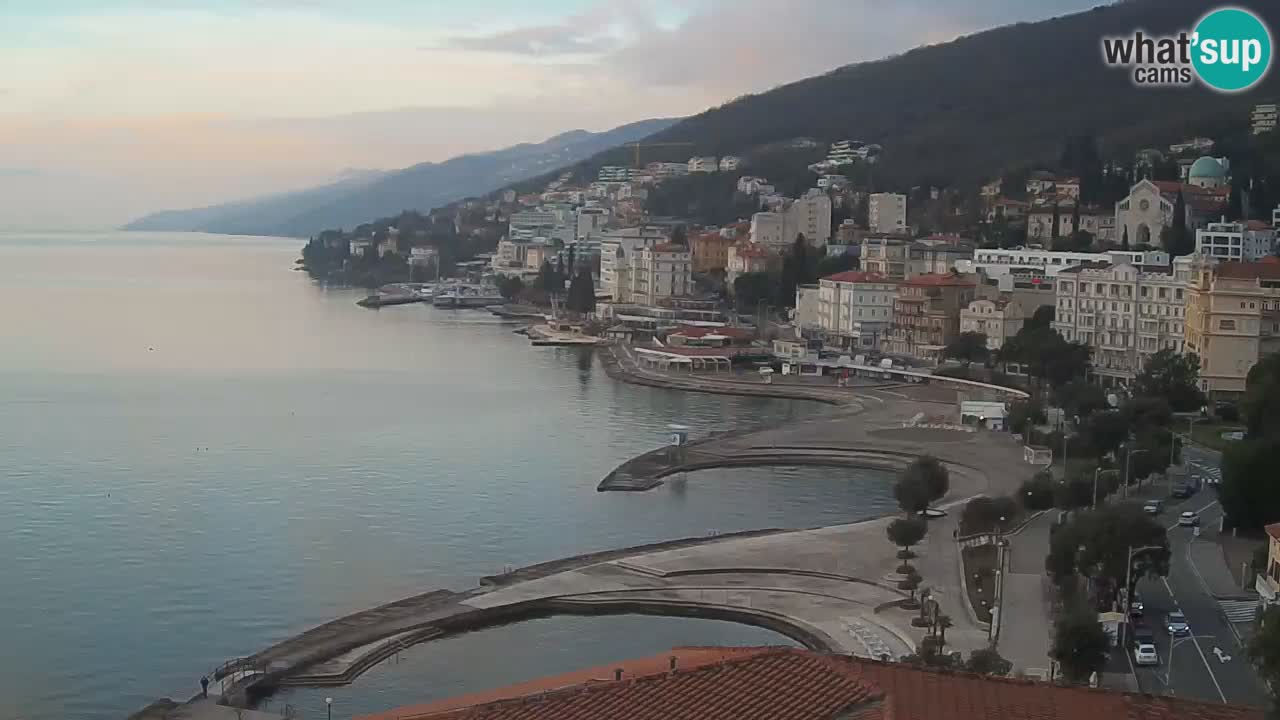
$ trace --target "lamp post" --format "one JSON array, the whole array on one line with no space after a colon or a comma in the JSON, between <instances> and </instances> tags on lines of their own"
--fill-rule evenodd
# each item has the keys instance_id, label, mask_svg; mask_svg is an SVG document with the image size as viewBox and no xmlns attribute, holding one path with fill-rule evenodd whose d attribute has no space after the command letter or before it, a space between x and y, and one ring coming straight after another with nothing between
<instances>
[{"instance_id":1,"label":"lamp post","mask_svg":"<svg viewBox=\"0 0 1280 720\"><path fill-rule=\"evenodd\" d=\"M1175 648L1183 643L1190 641L1194 642L1198 639L1212 639L1212 636L1203 636L1190 635L1180 638L1175 638L1171 636L1169 650L1168 667L1166 675L1166 685L1168 689L1168 694L1172 696L1176 694L1173 686L1174 670L1174 652Z\"/></svg>"},{"instance_id":2,"label":"lamp post","mask_svg":"<svg viewBox=\"0 0 1280 720\"><path fill-rule=\"evenodd\" d=\"M1136 450L1130 450L1126 452L1124 483L1124 491L1126 499L1127 497L1127 488L1129 483L1131 468L1131 460L1133 456L1137 454L1149 452L1147 449L1138 449Z\"/></svg>"},{"instance_id":3,"label":"lamp post","mask_svg":"<svg viewBox=\"0 0 1280 720\"><path fill-rule=\"evenodd\" d=\"M1095 468L1095 473L1093 483L1092 503L1090 507L1096 509L1098 494L1098 481L1102 468L1100 467Z\"/></svg>"},{"instance_id":4,"label":"lamp post","mask_svg":"<svg viewBox=\"0 0 1280 720\"><path fill-rule=\"evenodd\" d=\"M333 697L326 697L325 699L327 710L327 714L328 720L332 720L332 711Z\"/></svg>"}]
</instances>

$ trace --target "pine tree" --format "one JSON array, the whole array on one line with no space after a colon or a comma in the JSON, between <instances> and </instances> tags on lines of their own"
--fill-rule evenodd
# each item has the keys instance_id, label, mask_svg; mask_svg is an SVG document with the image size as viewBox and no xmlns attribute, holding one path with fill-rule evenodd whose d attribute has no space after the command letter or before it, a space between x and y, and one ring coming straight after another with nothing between
<instances>
[{"instance_id":1,"label":"pine tree","mask_svg":"<svg viewBox=\"0 0 1280 720\"><path fill-rule=\"evenodd\" d=\"M1126 251L1130 250L1130 245L1128 233L1127 225L1123 227L1122 237L1122 241L1119 249Z\"/></svg>"},{"instance_id":2,"label":"pine tree","mask_svg":"<svg viewBox=\"0 0 1280 720\"><path fill-rule=\"evenodd\" d=\"M1239 183L1234 183L1231 189L1226 214L1227 220L1234 222L1238 222L1244 220L1244 216L1242 192Z\"/></svg>"},{"instance_id":3,"label":"pine tree","mask_svg":"<svg viewBox=\"0 0 1280 720\"><path fill-rule=\"evenodd\" d=\"M1051 234L1051 240L1057 240L1060 236L1059 230L1060 224L1060 209L1056 201L1055 201L1053 206Z\"/></svg>"}]
</instances>

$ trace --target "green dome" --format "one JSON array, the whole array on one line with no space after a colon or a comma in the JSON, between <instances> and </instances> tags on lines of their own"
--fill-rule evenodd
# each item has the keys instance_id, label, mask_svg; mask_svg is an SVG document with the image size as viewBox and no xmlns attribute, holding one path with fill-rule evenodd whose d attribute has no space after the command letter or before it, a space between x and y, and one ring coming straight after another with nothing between
<instances>
[{"instance_id":1,"label":"green dome","mask_svg":"<svg viewBox=\"0 0 1280 720\"><path fill-rule=\"evenodd\" d=\"M1205 156L1198 159L1191 167L1189 171L1189 178L1193 179L1200 178L1207 178L1220 179L1226 177L1226 172L1220 163L1212 157Z\"/></svg>"}]
</instances>

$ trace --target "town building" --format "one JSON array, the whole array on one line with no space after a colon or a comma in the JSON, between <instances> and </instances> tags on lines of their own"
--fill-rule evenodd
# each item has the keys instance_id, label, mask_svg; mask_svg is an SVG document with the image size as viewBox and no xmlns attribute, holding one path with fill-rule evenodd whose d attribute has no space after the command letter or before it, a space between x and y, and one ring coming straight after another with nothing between
<instances>
[{"instance_id":1,"label":"town building","mask_svg":"<svg viewBox=\"0 0 1280 720\"><path fill-rule=\"evenodd\" d=\"M598 172L597 179L602 182L626 182L632 179L639 172L633 168L622 166L602 166Z\"/></svg>"},{"instance_id":2,"label":"town building","mask_svg":"<svg viewBox=\"0 0 1280 720\"><path fill-rule=\"evenodd\" d=\"M1141 371L1147 359L1161 349L1183 352L1186 293L1191 274L1190 258L1180 258L1171 272L1147 272L1133 264L1079 265L1061 270L1057 278L1056 307L1054 327L1066 340L1085 343L1093 349L1092 370L1106 382L1129 382Z\"/></svg>"},{"instance_id":3,"label":"town building","mask_svg":"<svg viewBox=\"0 0 1280 720\"><path fill-rule=\"evenodd\" d=\"M998 299L979 298L974 300L961 310L959 333L974 332L985 334L987 341L987 348L992 351L998 351L1008 339L1017 334L1028 316L1023 307L1017 300L1004 298Z\"/></svg>"},{"instance_id":4,"label":"town building","mask_svg":"<svg viewBox=\"0 0 1280 720\"><path fill-rule=\"evenodd\" d=\"M1074 720L1263 720L1264 709L1197 701L1180 697L1126 692L928 668L914 664L780 647L687 647L640 659L630 660L526 682L501 689L395 709L358 720L672 720L695 718L702 720Z\"/></svg>"},{"instance_id":5,"label":"town building","mask_svg":"<svg viewBox=\"0 0 1280 720\"><path fill-rule=\"evenodd\" d=\"M768 247L757 243L739 241L729 247L727 253L726 268L726 281L731 288L734 281L741 275L751 273L767 272L773 267L780 263L780 257L770 251Z\"/></svg>"},{"instance_id":6,"label":"town building","mask_svg":"<svg viewBox=\"0 0 1280 720\"><path fill-rule=\"evenodd\" d=\"M789 206L786 212L786 223L784 229L784 238L793 242L797 236L803 234L810 245L819 246L825 245L830 239L832 232L832 203L830 197L820 189L811 189Z\"/></svg>"},{"instance_id":7,"label":"town building","mask_svg":"<svg viewBox=\"0 0 1280 720\"><path fill-rule=\"evenodd\" d=\"M779 249L793 241L794 237L789 240L786 235L786 217L783 213L775 212L758 212L752 216L750 233L753 242L775 249Z\"/></svg>"},{"instance_id":8,"label":"town building","mask_svg":"<svg viewBox=\"0 0 1280 720\"><path fill-rule=\"evenodd\" d=\"M905 233L907 229L906 219L907 215L907 199L905 195L890 193L873 193L869 196L868 217L869 228L872 232L887 233Z\"/></svg>"},{"instance_id":9,"label":"town building","mask_svg":"<svg viewBox=\"0 0 1280 720\"><path fill-rule=\"evenodd\" d=\"M1189 168L1187 178L1188 184L1205 189L1219 189L1228 183L1228 170L1226 157L1220 160L1208 156L1204 156L1196 160Z\"/></svg>"},{"instance_id":10,"label":"town building","mask_svg":"<svg viewBox=\"0 0 1280 720\"><path fill-rule=\"evenodd\" d=\"M995 178L997 179L983 185L980 192L981 196L989 204L999 198L1002 192L1003 182L1003 178Z\"/></svg>"},{"instance_id":11,"label":"town building","mask_svg":"<svg viewBox=\"0 0 1280 720\"><path fill-rule=\"evenodd\" d=\"M958 263L972 259L974 254L973 244L956 236L936 235L909 243L905 272L907 276L923 274L940 274L952 271Z\"/></svg>"},{"instance_id":12,"label":"town building","mask_svg":"<svg viewBox=\"0 0 1280 720\"><path fill-rule=\"evenodd\" d=\"M583 206L576 209L576 220L575 241L584 242L593 234L603 231L609 222L611 214L607 207L599 206Z\"/></svg>"},{"instance_id":13,"label":"town building","mask_svg":"<svg viewBox=\"0 0 1280 720\"><path fill-rule=\"evenodd\" d=\"M1196 231L1196 252L1223 261L1251 262L1273 255L1275 251L1276 231L1270 224L1254 221L1248 223L1228 222L1224 221L1211 223L1206 228Z\"/></svg>"},{"instance_id":14,"label":"town building","mask_svg":"<svg viewBox=\"0 0 1280 720\"><path fill-rule=\"evenodd\" d=\"M908 245L909 239L903 234L864 234L860 248L860 266L863 270L897 280L903 280L907 274Z\"/></svg>"},{"instance_id":15,"label":"town building","mask_svg":"<svg viewBox=\"0 0 1280 720\"><path fill-rule=\"evenodd\" d=\"M860 141L850 140L841 140L831 145L825 162L832 167L840 167L854 164L859 158L859 151L865 144Z\"/></svg>"},{"instance_id":16,"label":"town building","mask_svg":"<svg viewBox=\"0 0 1280 720\"><path fill-rule=\"evenodd\" d=\"M1054 188L1056 180L1056 176L1051 171L1039 170L1029 174L1025 188L1027 193L1034 196L1046 194Z\"/></svg>"},{"instance_id":17,"label":"town building","mask_svg":"<svg viewBox=\"0 0 1280 720\"><path fill-rule=\"evenodd\" d=\"M1277 126L1277 119L1280 114L1280 107L1275 103L1256 104L1251 114L1251 128L1254 135L1262 134L1274 131Z\"/></svg>"},{"instance_id":18,"label":"town building","mask_svg":"<svg viewBox=\"0 0 1280 720\"><path fill-rule=\"evenodd\" d=\"M1017 221L1025 218L1031 205L1025 201L1000 197L990 203L987 213L987 221L992 222L1002 218L1007 221Z\"/></svg>"},{"instance_id":19,"label":"town building","mask_svg":"<svg viewBox=\"0 0 1280 720\"><path fill-rule=\"evenodd\" d=\"M663 299L689 295L692 290L692 264L690 251L686 246L667 242L639 249L630 272L630 301L652 305Z\"/></svg>"},{"instance_id":20,"label":"town building","mask_svg":"<svg viewBox=\"0 0 1280 720\"><path fill-rule=\"evenodd\" d=\"M1256 575L1255 584L1255 590L1259 593L1260 605L1272 605L1280 603L1280 523L1275 523L1264 526L1268 539L1266 567Z\"/></svg>"},{"instance_id":21,"label":"town building","mask_svg":"<svg viewBox=\"0 0 1280 720\"><path fill-rule=\"evenodd\" d=\"M687 163L688 173L716 173L719 169L719 165L718 158L713 156L696 156L689 159Z\"/></svg>"},{"instance_id":22,"label":"town building","mask_svg":"<svg viewBox=\"0 0 1280 720\"><path fill-rule=\"evenodd\" d=\"M1169 149L1170 155L1179 155L1187 153L1204 153L1212 151L1215 145L1215 141L1211 139L1202 137L1197 137L1182 142L1170 145Z\"/></svg>"},{"instance_id":23,"label":"town building","mask_svg":"<svg viewBox=\"0 0 1280 720\"><path fill-rule=\"evenodd\" d=\"M415 246L410 249L409 262L411 267L425 266L432 265L438 262L439 253L436 247L432 246Z\"/></svg>"},{"instance_id":24,"label":"town building","mask_svg":"<svg viewBox=\"0 0 1280 720\"><path fill-rule=\"evenodd\" d=\"M1053 189L1059 199L1068 199L1073 202L1078 202L1080 195L1080 182L1079 178L1073 177L1068 178L1056 179L1054 182Z\"/></svg>"},{"instance_id":25,"label":"town building","mask_svg":"<svg viewBox=\"0 0 1280 720\"><path fill-rule=\"evenodd\" d=\"M1087 263L1127 263L1142 266L1168 266L1170 262L1169 255L1162 251L1110 251L1102 253L1092 253L1065 251L1054 251L1032 248L1019 247L1012 249L980 249L973 251L973 259L969 262L958 262L956 267L963 272L981 272L987 276L998 280L1011 274L1021 272L1044 278L1051 278L1063 270ZM1000 283L1001 290L1009 289L1005 284Z\"/></svg>"},{"instance_id":26,"label":"town building","mask_svg":"<svg viewBox=\"0 0 1280 720\"><path fill-rule=\"evenodd\" d=\"M736 242L735 238L718 232L704 232L689 237L689 242L693 265L692 270L696 273L707 273L727 270L729 249Z\"/></svg>"},{"instance_id":27,"label":"town building","mask_svg":"<svg viewBox=\"0 0 1280 720\"><path fill-rule=\"evenodd\" d=\"M634 227L606 231L600 234L600 283L601 291L610 295L615 302L627 302L630 291L630 267L642 249L669 241L669 234L666 228L652 225L642 225Z\"/></svg>"},{"instance_id":28,"label":"town building","mask_svg":"<svg viewBox=\"0 0 1280 720\"><path fill-rule=\"evenodd\" d=\"M1186 216L1181 220L1193 230L1204 226L1221 215L1228 201L1229 187L1211 189L1176 182L1143 180L1133 186L1129 195L1116 203L1116 232L1121 241L1127 239L1131 245L1151 244L1159 245L1161 229L1172 225L1178 194L1182 194L1186 208Z\"/></svg>"},{"instance_id":29,"label":"town building","mask_svg":"<svg viewBox=\"0 0 1280 720\"><path fill-rule=\"evenodd\" d=\"M373 244L372 240L367 238L360 239L353 239L349 241L348 250L349 256L364 258Z\"/></svg>"},{"instance_id":30,"label":"town building","mask_svg":"<svg viewBox=\"0 0 1280 720\"><path fill-rule=\"evenodd\" d=\"M761 188L767 184L767 179L748 175L743 175L738 179L736 188L738 193L745 195L755 195L761 192Z\"/></svg>"},{"instance_id":31,"label":"town building","mask_svg":"<svg viewBox=\"0 0 1280 720\"><path fill-rule=\"evenodd\" d=\"M646 169L647 173L656 179L663 180L688 175L690 171L689 163L657 162L653 162L646 165Z\"/></svg>"},{"instance_id":32,"label":"town building","mask_svg":"<svg viewBox=\"0 0 1280 720\"><path fill-rule=\"evenodd\" d=\"M1216 264L1202 260L1193 265L1186 306L1186 351L1198 354L1201 363L1200 376L1201 387L1212 399L1235 398L1243 393L1248 372L1263 356L1280 351L1280 259L1270 258L1259 263L1227 262Z\"/></svg>"},{"instance_id":33,"label":"town building","mask_svg":"<svg viewBox=\"0 0 1280 720\"><path fill-rule=\"evenodd\" d=\"M975 277L952 273L918 275L907 279L899 285L892 312L888 348L891 353L913 356L926 361L941 362L946 345L959 335L960 311L975 299L977 290Z\"/></svg>"},{"instance_id":34,"label":"town building","mask_svg":"<svg viewBox=\"0 0 1280 720\"><path fill-rule=\"evenodd\" d=\"M792 323L804 337L814 334L822 334L822 330L819 320L819 302L820 290L818 285L811 284L797 285L796 292L796 302L792 317Z\"/></svg>"},{"instance_id":35,"label":"town building","mask_svg":"<svg viewBox=\"0 0 1280 720\"><path fill-rule=\"evenodd\" d=\"M720 172L729 172L734 171L740 168L743 162L740 156L727 155L720 158L719 165Z\"/></svg>"},{"instance_id":36,"label":"town building","mask_svg":"<svg viewBox=\"0 0 1280 720\"><path fill-rule=\"evenodd\" d=\"M894 301L899 282L875 273L860 271L847 271L819 279L818 287L817 323L828 345L852 350L878 347L891 322Z\"/></svg>"},{"instance_id":37,"label":"town building","mask_svg":"<svg viewBox=\"0 0 1280 720\"><path fill-rule=\"evenodd\" d=\"M1272 210L1272 227L1280 234L1280 204Z\"/></svg>"}]
</instances>

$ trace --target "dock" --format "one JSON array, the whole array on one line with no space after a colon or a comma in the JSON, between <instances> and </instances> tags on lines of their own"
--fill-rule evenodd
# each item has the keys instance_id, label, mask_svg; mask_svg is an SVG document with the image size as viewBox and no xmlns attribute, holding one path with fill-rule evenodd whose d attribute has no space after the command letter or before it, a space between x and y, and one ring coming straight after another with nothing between
<instances>
[{"instance_id":1,"label":"dock","mask_svg":"<svg viewBox=\"0 0 1280 720\"><path fill-rule=\"evenodd\" d=\"M533 346L587 347L595 347L605 344L605 340L601 338L576 332L555 329L549 325L542 324L531 326L526 333L530 339Z\"/></svg>"}]
</instances>

